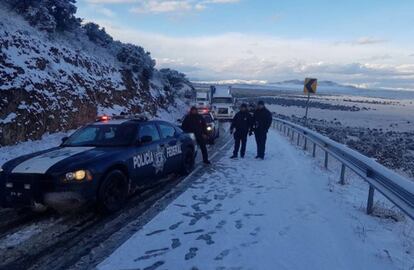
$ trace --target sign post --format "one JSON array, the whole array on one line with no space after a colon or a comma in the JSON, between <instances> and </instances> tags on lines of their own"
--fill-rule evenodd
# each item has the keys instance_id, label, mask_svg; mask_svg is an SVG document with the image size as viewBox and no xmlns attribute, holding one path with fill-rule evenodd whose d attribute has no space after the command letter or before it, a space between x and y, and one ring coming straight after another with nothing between
<instances>
[{"instance_id":1,"label":"sign post","mask_svg":"<svg viewBox=\"0 0 414 270\"><path fill-rule=\"evenodd\" d=\"M313 78L307 78L305 79L304 88L304 93L308 95L307 101L306 103L305 122L305 126L307 126L308 115L310 99L311 94L316 94L317 86L317 79Z\"/></svg>"}]
</instances>

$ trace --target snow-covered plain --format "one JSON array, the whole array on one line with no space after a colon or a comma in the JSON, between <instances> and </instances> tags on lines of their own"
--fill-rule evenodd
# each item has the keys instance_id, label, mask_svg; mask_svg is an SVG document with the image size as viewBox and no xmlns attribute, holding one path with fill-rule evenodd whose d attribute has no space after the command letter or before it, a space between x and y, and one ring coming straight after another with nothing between
<instances>
[{"instance_id":1,"label":"snow-covered plain","mask_svg":"<svg viewBox=\"0 0 414 270\"><path fill-rule=\"evenodd\" d=\"M363 107L368 110L352 111L329 110L317 108L310 108L308 117L312 118L330 121L340 121L343 125L353 127L366 127L380 129L386 131L390 130L397 131L414 131L413 121L414 107L413 100L401 100L383 99L369 98L354 96L314 96L312 100L328 104ZM267 105L271 111L288 116L294 115L298 117L303 117L305 113L305 108L293 106ZM373 104L367 102L385 102L385 104Z\"/></svg>"},{"instance_id":2,"label":"snow-covered plain","mask_svg":"<svg viewBox=\"0 0 414 270\"><path fill-rule=\"evenodd\" d=\"M411 269L414 265L414 242L413 238L414 224L409 220L397 222L365 215L361 206L365 200L364 184L356 179L350 186L334 188L332 178L336 176L319 168L316 162L303 152L294 148L287 140L273 130L269 135L267 160L259 161L254 159L254 140L249 139L248 158L241 160L229 160L230 150L186 191L157 216L120 247L109 257L99 265L98 269L272 269Z\"/></svg>"}]
</instances>

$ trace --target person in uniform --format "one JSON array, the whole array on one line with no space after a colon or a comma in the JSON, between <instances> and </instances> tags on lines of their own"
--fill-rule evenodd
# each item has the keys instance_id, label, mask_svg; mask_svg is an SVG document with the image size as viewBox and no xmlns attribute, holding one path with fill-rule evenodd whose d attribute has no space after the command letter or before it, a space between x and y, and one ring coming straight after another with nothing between
<instances>
[{"instance_id":1,"label":"person in uniform","mask_svg":"<svg viewBox=\"0 0 414 270\"><path fill-rule=\"evenodd\" d=\"M211 164L208 157L208 153L206 145L206 139L208 138L207 131L207 127L205 119L199 114L196 107L191 107L189 114L187 114L182 123L182 129L187 133L192 133L195 135L197 143L202 153L203 161L207 165Z\"/></svg>"},{"instance_id":2,"label":"person in uniform","mask_svg":"<svg viewBox=\"0 0 414 270\"><path fill-rule=\"evenodd\" d=\"M239 149L240 151L240 155L243 159L245 156L247 141L247 135L251 132L252 122L252 117L248 110L247 105L243 103L240 108L240 110L234 117L231 124L230 131L234 136L235 143L234 148L233 154L230 158L234 159L238 157ZM241 145L241 150L240 148Z\"/></svg>"},{"instance_id":3,"label":"person in uniform","mask_svg":"<svg viewBox=\"0 0 414 270\"><path fill-rule=\"evenodd\" d=\"M264 159L265 155L266 144L267 136L268 131L271 126L272 120L272 115L270 111L266 108L263 101L258 101L258 105L253 117L254 132L257 145L257 154L256 159Z\"/></svg>"}]
</instances>

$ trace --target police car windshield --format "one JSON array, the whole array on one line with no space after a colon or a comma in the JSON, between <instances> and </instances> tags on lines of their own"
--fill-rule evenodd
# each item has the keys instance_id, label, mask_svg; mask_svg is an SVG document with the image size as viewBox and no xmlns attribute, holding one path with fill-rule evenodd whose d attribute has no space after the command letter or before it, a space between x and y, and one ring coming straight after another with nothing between
<instances>
[{"instance_id":1,"label":"police car windshield","mask_svg":"<svg viewBox=\"0 0 414 270\"><path fill-rule=\"evenodd\" d=\"M213 120L210 114L205 114L201 115L203 116L206 122L206 123L210 123L214 121Z\"/></svg>"},{"instance_id":2,"label":"police car windshield","mask_svg":"<svg viewBox=\"0 0 414 270\"><path fill-rule=\"evenodd\" d=\"M127 146L131 145L135 137L137 128L135 125L127 124L114 125L108 124L104 124L100 125L91 125L81 129L68 138L68 140L62 146L71 147L92 146L99 147L114 147Z\"/></svg>"}]
</instances>

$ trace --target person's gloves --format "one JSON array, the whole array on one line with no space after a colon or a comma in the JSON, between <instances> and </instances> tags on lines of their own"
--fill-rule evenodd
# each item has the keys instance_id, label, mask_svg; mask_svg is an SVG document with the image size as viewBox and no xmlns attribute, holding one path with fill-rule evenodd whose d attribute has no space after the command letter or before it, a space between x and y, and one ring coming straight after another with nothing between
<instances>
[{"instance_id":1,"label":"person's gloves","mask_svg":"<svg viewBox=\"0 0 414 270\"><path fill-rule=\"evenodd\" d=\"M234 133L234 129L230 129L230 134L233 134Z\"/></svg>"},{"instance_id":2,"label":"person's gloves","mask_svg":"<svg viewBox=\"0 0 414 270\"><path fill-rule=\"evenodd\" d=\"M253 135L253 131L251 130L250 129L249 136L252 136Z\"/></svg>"}]
</instances>

